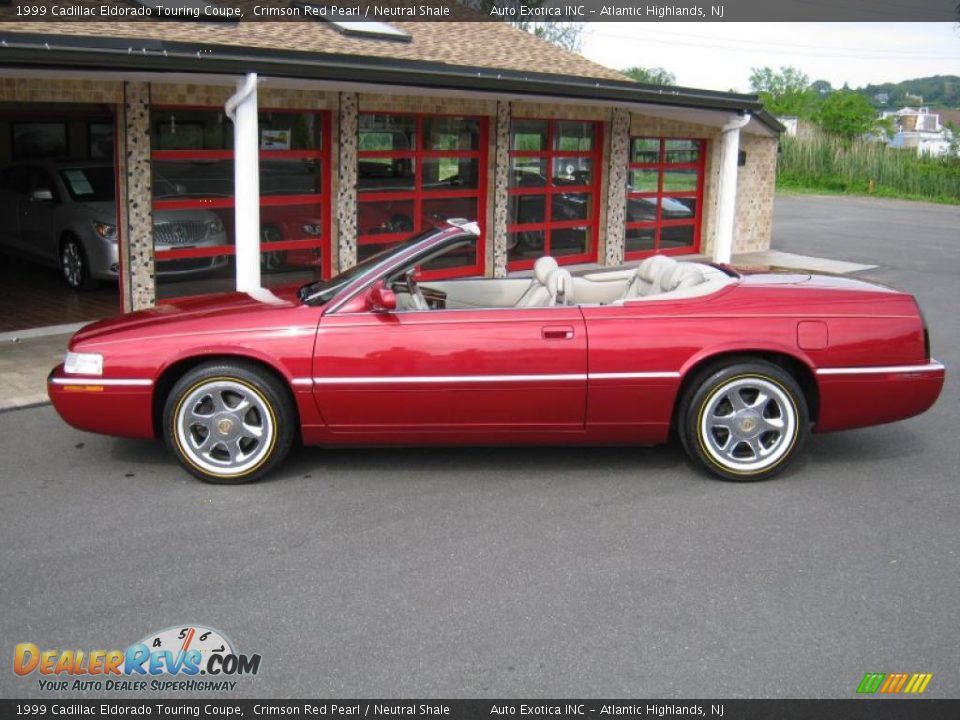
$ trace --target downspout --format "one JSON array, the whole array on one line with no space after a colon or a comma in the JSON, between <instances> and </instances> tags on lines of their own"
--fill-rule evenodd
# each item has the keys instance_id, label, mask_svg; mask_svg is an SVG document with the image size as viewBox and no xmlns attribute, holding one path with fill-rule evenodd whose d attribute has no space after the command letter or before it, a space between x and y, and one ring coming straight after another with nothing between
<instances>
[{"instance_id":1,"label":"downspout","mask_svg":"<svg viewBox=\"0 0 960 720\"><path fill-rule=\"evenodd\" d=\"M718 185L718 191L716 233L713 251L713 261L719 263L727 263L731 262L735 219L735 209L738 175L738 163L740 130L750 122L752 116L748 111L732 117L729 122L722 127L720 169Z\"/></svg>"},{"instance_id":2,"label":"downspout","mask_svg":"<svg viewBox=\"0 0 960 720\"><path fill-rule=\"evenodd\" d=\"M234 122L234 164L235 190L234 227L236 287L237 292L248 292L261 288L260 265L260 198L259 175L259 143L257 89L258 79L256 73L247 73L245 80L237 80L237 92L225 102L225 113Z\"/></svg>"}]
</instances>

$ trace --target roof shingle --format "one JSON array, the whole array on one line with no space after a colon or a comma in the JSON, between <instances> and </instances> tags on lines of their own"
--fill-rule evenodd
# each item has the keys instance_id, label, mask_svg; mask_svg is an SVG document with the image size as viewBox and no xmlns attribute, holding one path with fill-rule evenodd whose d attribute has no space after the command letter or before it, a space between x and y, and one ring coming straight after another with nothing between
<instances>
[{"instance_id":1,"label":"roof shingle","mask_svg":"<svg viewBox=\"0 0 960 720\"><path fill-rule=\"evenodd\" d=\"M141 39L329 54L336 54L439 63L457 66L477 67L622 81L627 79L620 73L502 22L465 22L461 21L429 22L390 21L393 25L409 33L412 41L404 42L344 35L322 21L250 22L231 23L213 22L142 21L138 22L0 22L0 31L6 35L25 34Z\"/></svg>"}]
</instances>

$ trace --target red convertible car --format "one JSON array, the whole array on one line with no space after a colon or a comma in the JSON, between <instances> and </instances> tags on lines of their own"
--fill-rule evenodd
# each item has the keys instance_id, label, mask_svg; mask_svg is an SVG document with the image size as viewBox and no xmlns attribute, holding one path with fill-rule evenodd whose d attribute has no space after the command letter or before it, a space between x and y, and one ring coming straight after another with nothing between
<instances>
[{"instance_id":1,"label":"red convertible car","mask_svg":"<svg viewBox=\"0 0 960 720\"><path fill-rule=\"evenodd\" d=\"M418 270L476 240L476 224L453 221L370 258L334 278L283 291L228 294L189 299L89 325L72 337L66 361L50 373L48 387L53 405L67 422L82 430L132 438L163 437L183 466L202 480L229 484L255 480L279 465L297 437L309 445L564 444L658 444L676 432L694 463L727 480L757 480L777 473L797 454L808 434L897 421L921 413L935 402L944 384L944 366L930 358L928 329L913 296L857 280L801 274L739 274L727 267L651 257L635 269L602 271L575 277L547 256L537 261L533 278L481 278L418 282Z\"/></svg>"}]
</instances>

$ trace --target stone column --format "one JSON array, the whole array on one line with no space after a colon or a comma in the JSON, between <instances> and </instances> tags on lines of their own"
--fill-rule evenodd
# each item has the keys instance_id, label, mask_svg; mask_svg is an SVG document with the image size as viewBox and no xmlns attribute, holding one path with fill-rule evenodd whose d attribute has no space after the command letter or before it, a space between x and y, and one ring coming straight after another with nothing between
<instances>
[{"instance_id":1,"label":"stone column","mask_svg":"<svg viewBox=\"0 0 960 720\"><path fill-rule=\"evenodd\" d=\"M119 185L118 190L119 248L122 273L120 282L124 311L130 311L153 307L156 299L152 201L151 151L149 110L150 106L150 88L148 83L136 82L124 82L124 102L120 106L117 120L118 150L117 154Z\"/></svg>"},{"instance_id":2,"label":"stone column","mask_svg":"<svg viewBox=\"0 0 960 720\"><path fill-rule=\"evenodd\" d=\"M608 166L606 170L608 179L607 192L606 235L605 253L603 263L608 266L623 264L625 249L625 230L626 194L629 154L630 112L622 108L615 108L612 114L610 130L610 153Z\"/></svg>"},{"instance_id":3,"label":"stone column","mask_svg":"<svg viewBox=\"0 0 960 720\"><path fill-rule=\"evenodd\" d=\"M357 262L357 246L358 234L357 219L358 215L357 198L358 153L358 97L356 93L342 92L340 96L339 111L339 176L336 210L338 233L338 261L333 271L348 269Z\"/></svg>"},{"instance_id":4,"label":"stone column","mask_svg":"<svg viewBox=\"0 0 960 720\"><path fill-rule=\"evenodd\" d=\"M510 102L498 101L497 108L495 150L495 164L493 176L494 194L493 226L490 234L493 244L493 276L500 278L507 276L507 253L509 198L509 162L511 111Z\"/></svg>"}]
</instances>

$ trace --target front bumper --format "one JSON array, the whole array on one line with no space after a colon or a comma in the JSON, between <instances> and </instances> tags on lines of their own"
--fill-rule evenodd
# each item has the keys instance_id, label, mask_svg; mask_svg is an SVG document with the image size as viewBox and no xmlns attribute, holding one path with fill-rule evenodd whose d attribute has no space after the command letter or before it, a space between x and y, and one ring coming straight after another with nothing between
<instances>
[{"instance_id":1,"label":"front bumper","mask_svg":"<svg viewBox=\"0 0 960 720\"><path fill-rule=\"evenodd\" d=\"M79 430L121 437L138 438L155 438L152 407L153 397L153 381L145 378L109 378L81 377L65 374L61 363L51 371L47 379L47 392L52 404L64 421Z\"/></svg>"}]
</instances>

